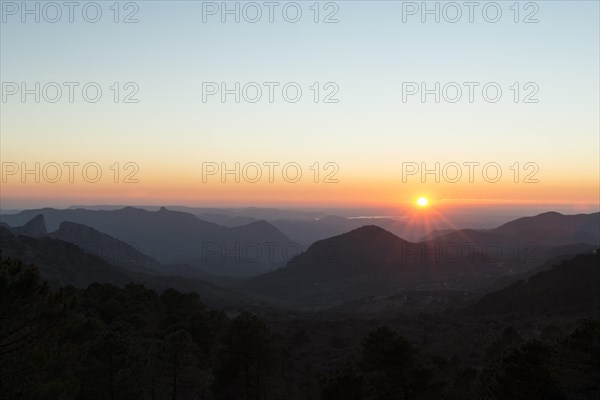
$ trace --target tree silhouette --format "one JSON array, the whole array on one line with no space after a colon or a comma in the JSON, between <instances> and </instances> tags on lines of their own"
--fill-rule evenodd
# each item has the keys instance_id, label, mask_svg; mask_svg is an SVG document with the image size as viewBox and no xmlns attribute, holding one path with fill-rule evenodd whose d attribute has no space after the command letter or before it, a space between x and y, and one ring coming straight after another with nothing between
<instances>
[{"instance_id":1,"label":"tree silhouette","mask_svg":"<svg viewBox=\"0 0 600 400\"><path fill-rule=\"evenodd\" d=\"M224 339L224 348L219 356L220 362L215 371L215 380L214 389L218 398L225 399L232 399L259 400L267 398L267 378L273 375L277 368L277 352L273 335L263 321L248 312L244 312L234 319Z\"/></svg>"},{"instance_id":2,"label":"tree silhouette","mask_svg":"<svg viewBox=\"0 0 600 400\"><path fill-rule=\"evenodd\" d=\"M399 399L400 392L405 400L410 399L416 381L414 374L416 350L408 341L387 327L381 327L369 333L362 345L362 359L365 370L369 372L370 381L374 384L378 399Z\"/></svg>"},{"instance_id":3,"label":"tree silhouette","mask_svg":"<svg viewBox=\"0 0 600 400\"><path fill-rule=\"evenodd\" d=\"M367 380L360 369L353 363L348 363L338 370L324 382L321 394L321 400L364 400L369 398L369 385Z\"/></svg>"},{"instance_id":4,"label":"tree silhouette","mask_svg":"<svg viewBox=\"0 0 600 400\"><path fill-rule=\"evenodd\" d=\"M506 399L523 400L560 400L566 398L557 383L553 375L554 371L555 351L549 346L537 341L530 341L508 352L482 373L482 394L485 399L502 400Z\"/></svg>"},{"instance_id":5,"label":"tree silhouette","mask_svg":"<svg viewBox=\"0 0 600 400\"><path fill-rule=\"evenodd\" d=\"M166 378L167 385L171 400L189 399L194 398L197 393L201 393L206 383L206 378L203 374L199 366L199 349L189 333L184 330L179 330L165 337L160 348L159 358L162 371Z\"/></svg>"},{"instance_id":6,"label":"tree silhouette","mask_svg":"<svg viewBox=\"0 0 600 400\"><path fill-rule=\"evenodd\" d=\"M143 399L144 386L143 373L146 361L143 349L133 340L120 332L106 331L99 335L90 345L88 355L82 375L82 389L80 399L95 399L128 400Z\"/></svg>"},{"instance_id":7,"label":"tree silhouette","mask_svg":"<svg viewBox=\"0 0 600 400\"><path fill-rule=\"evenodd\" d=\"M65 290L51 291L46 283L42 282L36 269L32 267L26 268L21 262L3 258L0 262L0 399L71 399L78 390L77 381L72 370L76 361L76 352L72 345L66 341L67 329L74 303Z\"/></svg>"},{"instance_id":8,"label":"tree silhouette","mask_svg":"<svg viewBox=\"0 0 600 400\"><path fill-rule=\"evenodd\" d=\"M571 334L560 342L558 347L557 368L557 377L563 390L567 393L569 398L577 399L600 398L600 320L584 320L580 324Z\"/></svg>"}]
</instances>

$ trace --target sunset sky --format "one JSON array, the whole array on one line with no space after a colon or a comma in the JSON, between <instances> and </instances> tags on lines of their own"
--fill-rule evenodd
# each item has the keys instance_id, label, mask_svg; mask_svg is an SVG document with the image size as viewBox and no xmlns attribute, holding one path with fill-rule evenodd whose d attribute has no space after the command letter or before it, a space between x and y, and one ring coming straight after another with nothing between
<instances>
[{"instance_id":1,"label":"sunset sky","mask_svg":"<svg viewBox=\"0 0 600 400\"><path fill-rule=\"evenodd\" d=\"M337 1L336 23L315 23L311 2L300 2L303 13L299 23L287 23L276 9L273 24L264 16L258 23L220 21L220 14L203 16L202 1L139 1L138 23L115 23L107 2L99 23L88 23L75 13L76 22L24 22L4 10L0 36L2 88L0 154L2 162L1 209L80 204L175 204L205 206L387 206L412 204L423 195L434 205L536 205L549 210L556 204L572 204L574 210L597 211L600 193L599 136L599 3L595 1L540 1L535 23L515 23L511 2L502 2L503 17L496 23L485 22L479 9L472 24L464 14L458 23L420 21L420 14L403 16L402 1ZM55 103L7 94L11 82L31 88L51 82L96 82L104 90L98 103L85 102L78 88L71 104L63 86L63 97ZM278 82L273 103L268 102L266 86L258 103L212 96L203 101L203 82L235 84ZM469 103L465 85L461 101L436 103L431 94L421 103L420 94L403 99L403 82L434 84L477 82L474 101ZM236 184L234 176L206 175L208 163L233 169L236 162L250 175ZM53 180L56 165L62 166L62 178L53 184L42 176L38 184L32 174L21 177L22 162L31 170L37 162ZM440 163L440 183L430 174L423 180L419 172L405 177L407 163L432 169ZM298 103L284 101L281 86L294 81L303 91ZM492 81L502 89L502 97L495 103L484 100L480 87ZM102 169L102 177L94 184L82 178L81 167L90 162ZM484 177L481 167L493 163L503 174L495 183L493 169ZM123 96L131 92L130 82L139 88L134 103L122 103ZM294 169L283 177L282 166L293 163L303 174L296 183ZM68 162L77 162L73 183L67 179ZM449 165L462 165L462 180L452 182L455 172ZM115 104L111 84L119 82L121 100ZM522 101L535 85L537 104ZM336 103L323 103L324 97L337 87ZM262 179L253 184L255 164L262 166ZM479 162L469 183L467 163ZM277 162L271 183L267 175L269 162ZM319 103L314 103L313 83L319 82ZM336 10L321 5L319 19ZM520 91L519 103L513 100L515 81ZM452 177L446 180L441 171L445 166ZM532 11L520 9L520 20Z\"/></svg>"}]
</instances>

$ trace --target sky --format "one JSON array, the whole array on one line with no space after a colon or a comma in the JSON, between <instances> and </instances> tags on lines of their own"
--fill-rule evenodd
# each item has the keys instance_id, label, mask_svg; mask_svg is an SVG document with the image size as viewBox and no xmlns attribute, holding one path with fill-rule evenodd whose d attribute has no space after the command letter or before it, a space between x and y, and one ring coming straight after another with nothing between
<instances>
[{"instance_id":1,"label":"sky","mask_svg":"<svg viewBox=\"0 0 600 400\"><path fill-rule=\"evenodd\" d=\"M599 136L600 84L599 1L477 2L472 10L460 2L427 2L425 13L422 2L383 1L215 2L189 1L77 2L71 11L61 2L1 2L0 73L2 84L0 139L2 209L81 204L176 204L202 206L359 207L387 207L411 205L423 195L432 203L449 207L516 206L556 209L558 205L580 212L598 211L600 191Z\"/></svg>"}]
</instances>

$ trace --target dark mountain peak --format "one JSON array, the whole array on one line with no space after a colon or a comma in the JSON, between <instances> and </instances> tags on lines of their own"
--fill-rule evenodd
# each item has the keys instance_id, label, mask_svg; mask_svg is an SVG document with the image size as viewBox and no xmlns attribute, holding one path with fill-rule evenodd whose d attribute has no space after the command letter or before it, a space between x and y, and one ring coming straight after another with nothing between
<instances>
[{"instance_id":1,"label":"dark mountain peak","mask_svg":"<svg viewBox=\"0 0 600 400\"><path fill-rule=\"evenodd\" d=\"M384 231L386 230L376 225L365 225L363 226L362 226L353 230L353 231L357 232L361 231L362 232L377 232Z\"/></svg>"},{"instance_id":2,"label":"dark mountain peak","mask_svg":"<svg viewBox=\"0 0 600 400\"><path fill-rule=\"evenodd\" d=\"M38 214L32 219L24 225L13 229L14 232L23 235L33 237L41 237L47 234L47 230L44 215L42 214Z\"/></svg>"},{"instance_id":3,"label":"dark mountain peak","mask_svg":"<svg viewBox=\"0 0 600 400\"><path fill-rule=\"evenodd\" d=\"M355 229L347 233L339 236L341 237L346 236L350 238L369 240L373 239L382 240L380 239L398 240L405 241L392 233L376 225L366 225Z\"/></svg>"},{"instance_id":4,"label":"dark mountain peak","mask_svg":"<svg viewBox=\"0 0 600 400\"><path fill-rule=\"evenodd\" d=\"M365 225L343 234L315 242L308 248L307 252L318 251L323 248L334 247L347 254L370 250L395 249L399 247L404 247L410 243L388 231L376 225Z\"/></svg>"},{"instance_id":5,"label":"dark mountain peak","mask_svg":"<svg viewBox=\"0 0 600 400\"><path fill-rule=\"evenodd\" d=\"M515 227L521 228L525 226L534 224L538 226L542 225L546 227L549 224L559 224L564 221L565 222L574 220L578 216L574 215L565 215L554 211L550 211L533 216L521 217L503 224L496 228L496 230L503 230L517 228ZM558 228L559 226L552 225L552 228Z\"/></svg>"},{"instance_id":6,"label":"dark mountain peak","mask_svg":"<svg viewBox=\"0 0 600 400\"><path fill-rule=\"evenodd\" d=\"M361 262L367 264L372 261L375 265L380 257L388 259L391 254L404 250L411 244L401 238L378 226L374 225L367 225L355 229L349 232L313 243L308 249L306 253L310 254L321 253L326 249L335 253L335 262L340 264ZM388 261L379 260L385 263ZM298 258L294 261L298 262Z\"/></svg>"},{"instance_id":7,"label":"dark mountain peak","mask_svg":"<svg viewBox=\"0 0 600 400\"><path fill-rule=\"evenodd\" d=\"M37 214L33 219L28 222L25 226L41 226L43 225L45 229L45 218L43 214Z\"/></svg>"},{"instance_id":8,"label":"dark mountain peak","mask_svg":"<svg viewBox=\"0 0 600 400\"><path fill-rule=\"evenodd\" d=\"M556 217L563 216L565 215L555 211L549 211L547 212L546 212L539 214L536 216L534 217Z\"/></svg>"},{"instance_id":9,"label":"dark mountain peak","mask_svg":"<svg viewBox=\"0 0 600 400\"><path fill-rule=\"evenodd\" d=\"M166 207L162 206L158 211L159 212L167 212L169 211Z\"/></svg>"},{"instance_id":10,"label":"dark mountain peak","mask_svg":"<svg viewBox=\"0 0 600 400\"><path fill-rule=\"evenodd\" d=\"M315 242L304 252L294 258L283 268L248 281L244 289L279 298L298 300L306 304L322 304L367 296L392 290L400 286L405 287L426 279L445 277L449 272L432 264L426 265L414 248L415 244L411 243L376 225L366 225L343 234Z\"/></svg>"}]
</instances>

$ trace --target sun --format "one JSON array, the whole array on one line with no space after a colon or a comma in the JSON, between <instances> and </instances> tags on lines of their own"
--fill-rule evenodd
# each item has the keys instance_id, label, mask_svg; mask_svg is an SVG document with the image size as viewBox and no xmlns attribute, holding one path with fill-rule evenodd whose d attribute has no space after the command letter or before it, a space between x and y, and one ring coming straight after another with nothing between
<instances>
[{"instance_id":1,"label":"sun","mask_svg":"<svg viewBox=\"0 0 600 400\"><path fill-rule=\"evenodd\" d=\"M427 206L429 202L427 198L423 197L422 197L417 200L417 204L421 207L423 207Z\"/></svg>"}]
</instances>

